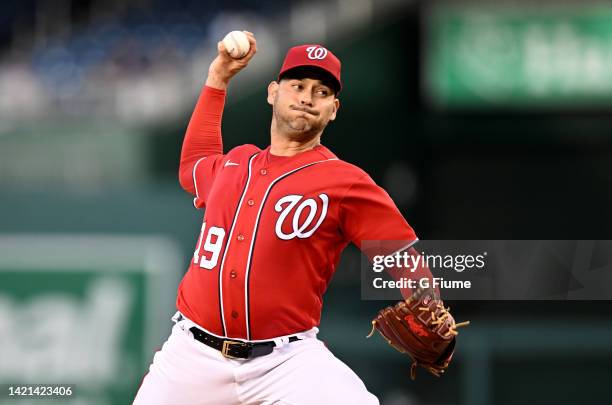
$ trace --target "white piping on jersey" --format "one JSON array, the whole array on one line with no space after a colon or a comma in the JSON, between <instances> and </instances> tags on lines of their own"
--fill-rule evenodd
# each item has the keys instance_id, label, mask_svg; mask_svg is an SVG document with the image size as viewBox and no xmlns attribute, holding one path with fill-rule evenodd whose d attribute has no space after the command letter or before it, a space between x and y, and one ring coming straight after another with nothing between
<instances>
[{"instance_id":1,"label":"white piping on jersey","mask_svg":"<svg viewBox=\"0 0 612 405\"><path fill-rule=\"evenodd\" d=\"M247 339L250 339L249 317L250 319L249 310L248 287L250 267L255 238L262 210L271 189L277 182L293 173L306 167L325 162L330 161L338 160L338 157L314 162L312 162L292 170L279 176L270 183L264 194L259 208L251 237L251 242L247 261L245 279L245 312Z\"/></svg>"},{"instance_id":2,"label":"white piping on jersey","mask_svg":"<svg viewBox=\"0 0 612 405\"><path fill-rule=\"evenodd\" d=\"M248 175L246 183L236 211L233 220L228 237L221 263L219 269L219 297L221 317L223 326L223 331L227 336L227 330L224 315L223 292L222 286L223 282L222 274L227 254L232 240L233 234L239 213L245 196L248 190L249 185L251 177L252 169L251 171L252 164L252 160L260 153L258 152L250 156L248 167Z\"/></svg>"},{"instance_id":3,"label":"white piping on jersey","mask_svg":"<svg viewBox=\"0 0 612 405\"><path fill-rule=\"evenodd\" d=\"M396 254L400 253L405 250L408 249L420 240L417 237L416 239L410 242L410 243L403 247L388 255L386 256L393 256Z\"/></svg>"},{"instance_id":4,"label":"white piping on jersey","mask_svg":"<svg viewBox=\"0 0 612 405\"><path fill-rule=\"evenodd\" d=\"M197 208L196 204L196 200L200 197L199 196L197 188L196 175L196 170L199 163L203 160L207 158L208 157L202 157L196 162L192 171L192 176L195 190L196 198L193 199L193 204L195 208Z\"/></svg>"}]
</instances>

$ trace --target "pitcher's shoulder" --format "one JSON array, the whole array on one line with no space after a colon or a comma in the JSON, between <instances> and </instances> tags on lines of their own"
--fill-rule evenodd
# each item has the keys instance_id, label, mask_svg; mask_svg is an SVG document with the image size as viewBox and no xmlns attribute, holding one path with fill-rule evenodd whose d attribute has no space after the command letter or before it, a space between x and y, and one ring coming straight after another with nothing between
<instances>
[{"instance_id":1,"label":"pitcher's shoulder","mask_svg":"<svg viewBox=\"0 0 612 405\"><path fill-rule=\"evenodd\" d=\"M256 153L261 152L261 149L255 145L251 144L244 144L236 147L230 150L226 155L231 158L247 158L251 156Z\"/></svg>"},{"instance_id":2,"label":"pitcher's shoulder","mask_svg":"<svg viewBox=\"0 0 612 405\"><path fill-rule=\"evenodd\" d=\"M366 178L370 177L368 173L364 170L356 165L343 160L338 158L328 162L327 170L329 175L338 176L339 179L351 181L355 181L359 179Z\"/></svg>"}]
</instances>

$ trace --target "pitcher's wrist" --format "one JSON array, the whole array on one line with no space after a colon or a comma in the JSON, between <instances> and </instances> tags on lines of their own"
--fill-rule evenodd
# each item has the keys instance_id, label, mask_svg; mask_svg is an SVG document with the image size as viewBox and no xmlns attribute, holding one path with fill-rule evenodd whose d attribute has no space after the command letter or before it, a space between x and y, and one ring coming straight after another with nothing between
<instances>
[{"instance_id":1,"label":"pitcher's wrist","mask_svg":"<svg viewBox=\"0 0 612 405\"><path fill-rule=\"evenodd\" d=\"M226 90L228 86L229 82L229 79L225 78L213 73L209 73L209 74L206 81L206 86L214 88L221 90Z\"/></svg>"}]
</instances>

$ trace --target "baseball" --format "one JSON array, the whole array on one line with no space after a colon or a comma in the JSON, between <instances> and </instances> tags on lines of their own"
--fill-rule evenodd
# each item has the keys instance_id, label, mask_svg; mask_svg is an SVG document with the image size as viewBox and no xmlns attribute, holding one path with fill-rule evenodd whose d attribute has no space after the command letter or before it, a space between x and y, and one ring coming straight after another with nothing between
<instances>
[{"instance_id":1,"label":"baseball","mask_svg":"<svg viewBox=\"0 0 612 405\"><path fill-rule=\"evenodd\" d=\"M224 45L231 57L236 59L244 57L248 53L250 48L250 44L247 36L244 32L235 30L230 32L224 37L223 42Z\"/></svg>"}]
</instances>

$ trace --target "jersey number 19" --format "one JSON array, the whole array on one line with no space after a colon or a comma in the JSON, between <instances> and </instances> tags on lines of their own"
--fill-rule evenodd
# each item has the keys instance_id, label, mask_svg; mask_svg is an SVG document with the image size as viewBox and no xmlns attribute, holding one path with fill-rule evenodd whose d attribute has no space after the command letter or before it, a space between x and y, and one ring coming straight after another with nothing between
<instances>
[{"instance_id":1,"label":"jersey number 19","mask_svg":"<svg viewBox=\"0 0 612 405\"><path fill-rule=\"evenodd\" d=\"M206 229L206 222L203 222L200 235L196 249L194 253L194 263L199 264L201 268L209 269L213 269L216 265L218 261L222 245L226 234L224 229L219 227L210 227L205 238L204 237ZM202 254L200 256L200 250L203 250ZM204 245L201 244L204 239ZM210 257L205 257L210 254Z\"/></svg>"}]
</instances>

